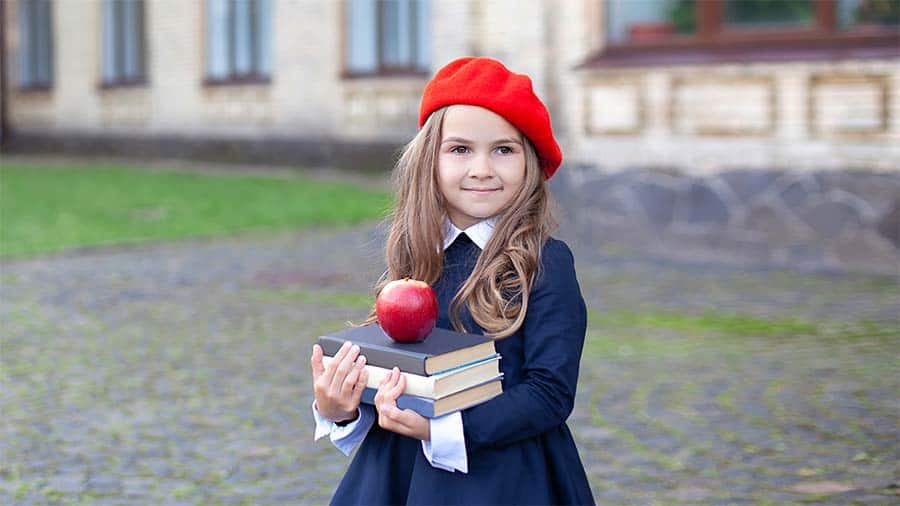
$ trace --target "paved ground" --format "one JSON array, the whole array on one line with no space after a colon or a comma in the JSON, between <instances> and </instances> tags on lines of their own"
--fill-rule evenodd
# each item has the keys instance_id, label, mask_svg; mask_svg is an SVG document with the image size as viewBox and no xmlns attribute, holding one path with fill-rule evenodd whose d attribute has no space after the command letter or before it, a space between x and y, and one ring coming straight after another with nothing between
<instances>
[{"instance_id":1,"label":"paved ground","mask_svg":"<svg viewBox=\"0 0 900 506\"><path fill-rule=\"evenodd\" d=\"M325 441L313 444L308 353L316 334L366 314L368 286L378 272L378 240L371 226L362 228L89 251L1 265L0 504L318 504L327 502L348 461ZM898 412L900 332L898 279L799 274L718 266L692 266L610 256L577 250L582 287L591 309L591 323L575 412L570 420L598 502L605 504L896 504L900 501Z\"/></svg>"}]
</instances>

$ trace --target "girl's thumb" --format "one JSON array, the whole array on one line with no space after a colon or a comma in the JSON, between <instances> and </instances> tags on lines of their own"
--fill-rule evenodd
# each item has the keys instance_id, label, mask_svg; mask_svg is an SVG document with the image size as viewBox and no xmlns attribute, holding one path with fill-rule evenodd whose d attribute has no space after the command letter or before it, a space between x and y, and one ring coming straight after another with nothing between
<instances>
[{"instance_id":1,"label":"girl's thumb","mask_svg":"<svg viewBox=\"0 0 900 506\"><path fill-rule=\"evenodd\" d=\"M311 365L313 374L313 378L316 379L324 372L323 357L323 350L318 344L314 344L311 359Z\"/></svg>"}]
</instances>

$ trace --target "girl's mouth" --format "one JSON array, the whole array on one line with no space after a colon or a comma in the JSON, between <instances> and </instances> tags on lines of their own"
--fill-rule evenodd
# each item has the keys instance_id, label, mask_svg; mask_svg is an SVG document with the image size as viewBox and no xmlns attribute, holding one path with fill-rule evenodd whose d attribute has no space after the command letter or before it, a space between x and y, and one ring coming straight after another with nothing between
<instances>
[{"instance_id":1,"label":"girl's mouth","mask_svg":"<svg viewBox=\"0 0 900 506\"><path fill-rule=\"evenodd\" d=\"M496 192L502 190L499 188L484 189L468 188L463 188L463 190L477 194L489 194L493 192Z\"/></svg>"}]
</instances>

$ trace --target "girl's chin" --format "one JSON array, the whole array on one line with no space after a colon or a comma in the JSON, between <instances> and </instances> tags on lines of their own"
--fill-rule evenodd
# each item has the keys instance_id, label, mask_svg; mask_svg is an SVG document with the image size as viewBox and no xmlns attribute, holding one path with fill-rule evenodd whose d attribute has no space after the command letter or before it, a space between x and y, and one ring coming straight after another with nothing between
<instances>
[{"instance_id":1,"label":"girl's chin","mask_svg":"<svg viewBox=\"0 0 900 506\"><path fill-rule=\"evenodd\" d=\"M451 221L459 228L463 230L467 228L493 216L496 213L484 213L480 212L471 214L467 213L463 216L458 216L455 218L451 217Z\"/></svg>"},{"instance_id":2,"label":"girl's chin","mask_svg":"<svg viewBox=\"0 0 900 506\"><path fill-rule=\"evenodd\" d=\"M473 205L468 209L464 211L467 215L471 216L480 217L489 217L496 213L500 208L499 206L490 205Z\"/></svg>"}]
</instances>

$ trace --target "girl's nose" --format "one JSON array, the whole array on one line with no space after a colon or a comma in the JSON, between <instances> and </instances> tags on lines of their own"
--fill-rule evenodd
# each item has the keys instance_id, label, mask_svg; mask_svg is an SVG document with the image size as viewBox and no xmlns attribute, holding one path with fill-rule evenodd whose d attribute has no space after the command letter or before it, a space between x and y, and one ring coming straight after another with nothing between
<instances>
[{"instance_id":1,"label":"girl's nose","mask_svg":"<svg viewBox=\"0 0 900 506\"><path fill-rule=\"evenodd\" d=\"M469 168L468 175L479 179L489 177L493 174L490 158L489 156L476 156L471 160L471 164Z\"/></svg>"}]
</instances>

